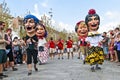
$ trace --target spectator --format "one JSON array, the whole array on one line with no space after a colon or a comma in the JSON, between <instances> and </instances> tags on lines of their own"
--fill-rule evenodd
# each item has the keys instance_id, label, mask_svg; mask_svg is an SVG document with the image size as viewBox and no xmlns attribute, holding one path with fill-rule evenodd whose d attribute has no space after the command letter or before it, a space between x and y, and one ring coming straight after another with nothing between
<instances>
[{"instance_id":1,"label":"spectator","mask_svg":"<svg viewBox=\"0 0 120 80\"><path fill-rule=\"evenodd\" d=\"M5 35L5 40L9 41L10 44L7 44L6 49L10 51L7 53L7 55L9 59L10 65L12 66L12 70L15 71L18 69L13 66L15 66L14 63L14 59L12 49L12 39L11 32L12 34L12 29L8 28ZM5 71L5 68L4 69Z\"/></svg>"},{"instance_id":2,"label":"spectator","mask_svg":"<svg viewBox=\"0 0 120 80\"><path fill-rule=\"evenodd\" d=\"M8 40L7 42L4 38L4 32L3 31L5 26L5 22L1 21L0 22L0 79L4 78L5 77L9 77L7 75L3 74L3 65L7 60L7 55L5 49L6 51L6 44L10 44Z\"/></svg>"}]
</instances>

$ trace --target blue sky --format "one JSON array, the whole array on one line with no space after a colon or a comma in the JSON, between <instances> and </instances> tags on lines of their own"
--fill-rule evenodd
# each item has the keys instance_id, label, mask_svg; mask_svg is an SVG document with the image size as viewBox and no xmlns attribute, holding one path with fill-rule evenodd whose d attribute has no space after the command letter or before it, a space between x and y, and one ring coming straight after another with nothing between
<instances>
[{"instance_id":1,"label":"blue sky","mask_svg":"<svg viewBox=\"0 0 120 80\"><path fill-rule=\"evenodd\" d=\"M45 14L50 15L47 13L51 10L49 9L52 8L53 15L52 20L53 18L53 25L55 25L58 30L64 29L63 28L68 30L69 31L74 31L75 24L79 21L82 20L84 20L86 15L88 14L88 10L92 8L96 10L96 13L100 16L101 20L100 27L99 31L101 32L110 30L111 29L112 29L120 24L120 0L5 0L6 3L9 8L11 13L10 14L16 17L17 16L25 16L28 10L29 11L35 15L40 18L41 15ZM0 0L0 4L2 1L4 0Z\"/></svg>"}]
</instances>

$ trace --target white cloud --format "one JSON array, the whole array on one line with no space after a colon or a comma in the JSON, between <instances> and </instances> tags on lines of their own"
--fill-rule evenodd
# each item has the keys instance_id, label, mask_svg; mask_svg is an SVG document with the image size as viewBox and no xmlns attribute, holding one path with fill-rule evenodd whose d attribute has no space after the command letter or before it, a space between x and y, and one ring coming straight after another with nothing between
<instances>
[{"instance_id":1,"label":"white cloud","mask_svg":"<svg viewBox=\"0 0 120 80\"><path fill-rule=\"evenodd\" d=\"M99 27L99 32L101 32L101 33L105 31L107 32L108 31L112 29L113 30L116 26L117 28L120 23L120 12L116 11L107 11L102 17L101 22L100 29Z\"/></svg>"},{"instance_id":2,"label":"white cloud","mask_svg":"<svg viewBox=\"0 0 120 80\"><path fill-rule=\"evenodd\" d=\"M51 21L52 27L56 30L57 30L61 31L65 29L65 30L69 32L73 32L74 30L73 26L62 22L56 22L53 18ZM31 13L36 16L40 19L42 18L40 17L44 15L44 14L40 15L39 10L38 4L35 4L34 7L34 13ZM51 17L49 15L45 13L45 14L49 19Z\"/></svg>"},{"instance_id":3,"label":"white cloud","mask_svg":"<svg viewBox=\"0 0 120 80\"><path fill-rule=\"evenodd\" d=\"M48 1L46 0L45 1L41 3L41 6L45 8L49 7L48 6Z\"/></svg>"},{"instance_id":4,"label":"white cloud","mask_svg":"<svg viewBox=\"0 0 120 80\"><path fill-rule=\"evenodd\" d=\"M103 25L99 27L99 32L102 32L100 33L104 32L108 32L109 30L113 30L116 26L117 28L118 22L108 22L110 23L103 24Z\"/></svg>"},{"instance_id":5,"label":"white cloud","mask_svg":"<svg viewBox=\"0 0 120 80\"><path fill-rule=\"evenodd\" d=\"M106 17L110 19L117 19L119 16L120 18L119 14L120 16L120 12L112 11L107 11L105 14Z\"/></svg>"},{"instance_id":6,"label":"white cloud","mask_svg":"<svg viewBox=\"0 0 120 80\"><path fill-rule=\"evenodd\" d=\"M61 31L65 29L67 32L73 32L74 29L73 26L62 22L60 22L56 25L57 29L57 30Z\"/></svg>"}]
</instances>

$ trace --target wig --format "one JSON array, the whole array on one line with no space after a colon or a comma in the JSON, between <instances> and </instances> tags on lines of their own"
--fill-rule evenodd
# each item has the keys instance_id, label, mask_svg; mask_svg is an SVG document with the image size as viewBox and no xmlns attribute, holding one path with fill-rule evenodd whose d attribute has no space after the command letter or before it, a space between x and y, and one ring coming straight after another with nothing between
<instances>
[{"instance_id":1,"label":"wig","mask_svg":"<svg viewBox=\"0 0 120 80\"><path fill-rule=\"evenodd\" d=\"M45 29L45 33L43 37L47 37L48 34L46 28L43 24L39 22L37 25L39 25ZM37 31L37 28L36 29Z\"/></svg>"},{"instance_id":2,"label":"wig","mask_svg":"<svg viewBox=\"0 0 120 80\"><path fill-rule=\"evenodd\" d=\"M84 23L83 19L82 21L77 22L75 28L75 32L77 32L79 26L83 21Z\"/></svg>"},{"instance_id":3,"label":"wig","mask_svg":"<svg viewBox=\"0 0 120 80\"><path fill-rule=\"evenodd\" d=\"M90 9L87 16L86 15L85 21L86 25L88 25L89 19L89 17L96 16L96 17L99 21L99 24L97 25L100 25L100 18L98 14L95 13L97 12L93 9Z\"/></svg>"}]
</instances>

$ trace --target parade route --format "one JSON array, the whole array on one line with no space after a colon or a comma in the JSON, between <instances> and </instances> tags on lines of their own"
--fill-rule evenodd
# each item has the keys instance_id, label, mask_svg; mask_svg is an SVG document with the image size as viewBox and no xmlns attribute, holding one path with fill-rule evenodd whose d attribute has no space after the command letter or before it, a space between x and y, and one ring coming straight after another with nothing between
<instances>
[{"instance_id":1,"label":"parade route","mask_svg":"<svg viewBox=\"0 0 120 80\"><path fill-rule=\"evenodd\" d=\"M102 66L101 65L102 69L103 70L98 70L95 72L91 72L90 70L90 66L87 64L83 65L83 64L82 60L78 59L77 58L77 54L76 56L75 54L74 59L69 58L71 59L68 60L65 55L63 61L62 59L58 60L57 57L53 60L49 60L48 63L41 65L37 65L39 69L38 73L37 71L36 73L33 68L32 75L30 76L27 75L27 66L24 64L23 64L19 66L16 67L18 67L18 71L11 71L11 69L7 69L9 70L5 72L9 77L2 79L5 80L120 80L120 66L116 66L119 64L118 63L107 61L106 60Z\"/></svg>"}]
</instances>

